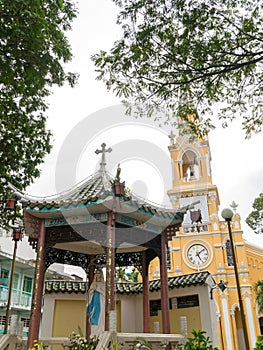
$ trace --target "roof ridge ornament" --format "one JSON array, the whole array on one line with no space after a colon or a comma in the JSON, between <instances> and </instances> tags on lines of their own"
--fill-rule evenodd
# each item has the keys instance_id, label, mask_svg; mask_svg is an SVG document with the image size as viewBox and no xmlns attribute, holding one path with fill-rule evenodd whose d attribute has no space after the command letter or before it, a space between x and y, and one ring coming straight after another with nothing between
<instances>
[{"instance_id":1,"label":"roof ridge ornament","mask_svg":"<svg viewBox=\"0 0 263 350\"><path fill-rule=\"evenodd\" d=\"M106 171L106 159L105 154L106 152L110 153L112 150L112 148L108 147L110 148L106 149L106 144L104 143L102 143L101 146L102 149L100 150L98 149L94 152L97 154L103 153L102 154L101 160L100 167L99 171L103 173L107 172Z\"/></svg>"}]
</instances>

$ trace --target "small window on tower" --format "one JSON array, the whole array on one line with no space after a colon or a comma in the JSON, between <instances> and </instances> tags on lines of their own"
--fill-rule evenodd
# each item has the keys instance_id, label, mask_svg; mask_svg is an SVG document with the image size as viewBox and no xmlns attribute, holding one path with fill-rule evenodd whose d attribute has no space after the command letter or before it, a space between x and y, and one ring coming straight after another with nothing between
<instances>
[{"instance_id":1,"label":"small window on tower","mask_svg":"<svg viewBox=\"0 0 263 350\"><path fill-rule=\"evenodd\" d=\"M187 182L191 181L198 180L199 176L199 167L197 157L195 153L193 151L189 150L183 154L182 161L183 179Z\"/></svg>"}]
</instances>

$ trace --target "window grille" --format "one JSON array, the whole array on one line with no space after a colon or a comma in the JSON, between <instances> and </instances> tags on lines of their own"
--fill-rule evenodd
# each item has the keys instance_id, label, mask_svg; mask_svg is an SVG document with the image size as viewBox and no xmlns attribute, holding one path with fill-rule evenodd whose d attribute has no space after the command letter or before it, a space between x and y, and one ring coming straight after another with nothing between
<instances>
[{"instance_id":1,"label":"window grille","mask_svg":"<svg viewBox=\"0 0 263 350\"><path fill-rule=\"evenodd\" d=\"M227 240L226 243L225 247L226 247L227 260L228 266L232 266L234 265L233 262L233 258L232 251L230 243L230 240Z\"/></svg>"},{"instance_id":2,"label":"window grille","mask_svg":"<svg viewBox=\"0 0 263 350\"><path fill-rule=\"evenodd\" d=\"M21 322L23 323L23 327L29 327L30 322L30 318L21 317Z\"/></svg>"}]
</instances>

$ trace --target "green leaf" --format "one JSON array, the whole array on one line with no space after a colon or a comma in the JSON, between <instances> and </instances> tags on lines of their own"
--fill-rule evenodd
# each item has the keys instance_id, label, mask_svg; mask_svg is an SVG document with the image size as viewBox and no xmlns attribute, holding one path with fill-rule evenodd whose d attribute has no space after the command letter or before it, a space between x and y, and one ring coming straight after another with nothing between
<instances>
[{"instance_id":1,"label":"green leaf","mask_svg":"<svg viewBox=\"0 0 263 350\"><path fill-rule=\"evenodd\" d=\"M68 81L72 87L76 82L77 74L64 71L63 65L72 59L71 49L65 35L65 30L71 29L71 23L76 15L74 1L66 0L46 0L40 1L22 0L2 0L0 8L1 27L0 50L0 77L1 81L0 98L0 138L1 142L0 157L0 202L0 222L1 226L7 226L10 218L20 214L4 212L3 205L5 198L11 195L7 185L9 181L21 190L25 189L40 173L39 166L44 160L45 155L51 151L51 133L46 127L46 117L47 104L46 99L50 94L50 88L54 85L61 85Z\"/></svg>"},{"instance_id":2,"label":"green leaf","mask_svg":"<svg viewBox=\"0 0 263 350\"><path fill-rule=\"evenodd\" d=\"M116 5L120 7L118 23L123 29L123 38L114 43L110 52L102 52L92 57L100 80L119 97L125 96L125 105L132 106L137 115L156 116L160 110L164 111L163 116L163 123L170 122L168 116L174 115L176 124L184 99L187 105L192 105L203 117L195 131L190 124L189 127L196 136L207 133L211 125L209 116L213 115L226 122L241 117L247 138L254 132L260 132L263 124L262 107L260 103L263 90L262 73L263 51L262 10L261 5L251 0L240 0L232 1L220 0L216 2L203 0L170 1L166 0L148 1L129 0L125 1L115 0ZM218 103L222 106L219 110L212 107ZM124 87L129 85L124 94Z\"/></svg>"}]
</instances>

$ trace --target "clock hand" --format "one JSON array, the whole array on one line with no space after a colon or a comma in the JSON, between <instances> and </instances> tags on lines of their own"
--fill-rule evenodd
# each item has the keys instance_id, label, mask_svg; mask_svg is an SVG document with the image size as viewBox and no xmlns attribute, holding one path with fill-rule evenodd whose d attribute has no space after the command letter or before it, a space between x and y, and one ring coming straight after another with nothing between
<instances>
[{"instance_id":1,"label":"clock hand","mask_svg":"<svg viewBox=\"0 0 263 350\"><path fill-rule=\"evenodd\" d=\"M203 261L202 260L200 256L200 252L196 252L196 256L200 259L199 260Z\"/></svg>"}]
</instances>

